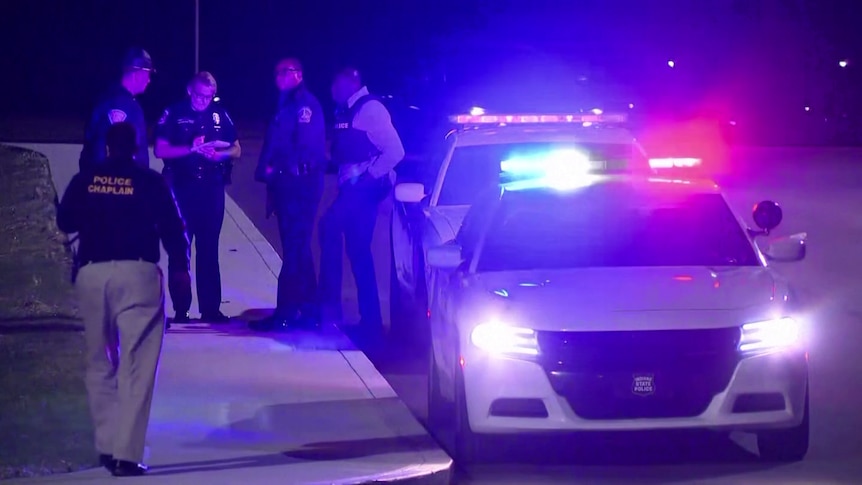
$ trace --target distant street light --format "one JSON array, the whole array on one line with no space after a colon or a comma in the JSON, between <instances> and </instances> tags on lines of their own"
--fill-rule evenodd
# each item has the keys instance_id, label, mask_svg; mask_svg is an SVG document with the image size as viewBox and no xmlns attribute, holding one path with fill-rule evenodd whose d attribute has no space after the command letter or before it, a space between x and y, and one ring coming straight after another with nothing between
<instances>
[{"instance_id":1,"label":"distant street light","mask_svg":"<svg viewBox=\"0 0 862 485\"><path fill-rule=\"evenodd\" d=\"M669 60L667 63L670 68L673 68L675 66L675 62L673 60Z\"/></svg>"},{"instance_id":2,"label":"distant street light","mask_svg":"<svg viewBox=\"0 0 862 485\"><path fill-rule=\"evenodd\" d=\"M848 64L848 61L846 60L843 60L839 61L839 66L842 68L846 68Z\"/></svg>"},{"instance_id":3,"label":"distant street light","mask_svg":"<svg viewBox=\"0 0 862 485\"><path fill-rule=\"evenodd\" d=\"M200 0L195 0L195 20L194 33L195 37L194 42L194 72L195 74L199 72L199 61L200 39Z\"/></svg>"}]
</instances>

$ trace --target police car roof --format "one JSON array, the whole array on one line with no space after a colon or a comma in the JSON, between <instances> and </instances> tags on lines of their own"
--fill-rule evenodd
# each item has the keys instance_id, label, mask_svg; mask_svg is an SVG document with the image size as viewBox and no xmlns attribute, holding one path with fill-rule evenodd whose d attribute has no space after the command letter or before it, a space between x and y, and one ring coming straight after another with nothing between
<instances>
[{"instance_id":1,"label":"police car roof","mask_svg":"<svg viewBox=\"0 0 862 485\"><path fill-rule=\"evenodd\" d=\"M466 127L454 132L456 147L504 144L535 143L593 143L628 144L634 142L634 137L631 132L624 128L617 126L610 126L598 124L587 126L570 124L522 124L496 125L484 127Z\"/></svg>"}]
</instances>

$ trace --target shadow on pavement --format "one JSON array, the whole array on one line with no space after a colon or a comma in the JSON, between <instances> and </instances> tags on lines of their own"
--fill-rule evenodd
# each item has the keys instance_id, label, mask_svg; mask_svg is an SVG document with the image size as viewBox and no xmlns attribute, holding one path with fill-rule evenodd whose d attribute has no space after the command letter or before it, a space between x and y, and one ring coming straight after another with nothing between
<instances>
[{"instance_id":1,"label":"shadow on pavement","mask_svg":"<svg viewBox=\"0 0 862 485\"><path fill-rule=\"evenodd\" d=\"M300 327L281 331L263 332L257 332L248 328L248 323L265 317L272 313L272 309L250 309L233 318L230 322L222 324L211 324L196 319L187 324L174 324L168 332L170 334L213 334L229 337L250 337L267 338L296 350L313 351L352 351L358 349L351 340L333 324L324 324L315 328L308 328Z\"/></svg>"},{"instance_id":2,"label":"shadow on pavement","mask_svg":"<svg viewBox=\"0 0 862 485\"><path fill-rule=\"evenodd\" d=\"M517 439L494 437L494 444L487 444L481 453L481 464L457 468L455 483L464 484L476 482L491 468L498 477L510 469L515 484L518 477L541 475L546 479L551 478L589 480L616 478L628 483L666 483L720 477L771 469L779 465L759 461L756 455L724 436L702 432L692 433L657 432L638 434L594 434L548 437L520 435Z\"/></svg>"},{"instance_id":3,"label":"shadow on pavement","mask_svg":"<svg viewBox=\"0 0 862 485\"><path fill-rule=\"evenodd\" d=\"M182 447L216 449L234 453L252 452L248 455L221 459L174 463L152 467L150 475L172 475L198 472L287 465L308 462L323 462L347 460L412 451L433 450L438 446L428 435L406 433L402 436L372 436L382 429L406 429L396 421L405 414L397 412L402 405L397 398L328 401L265 406L257 410L252 417L231 423L229 426L213 431L200 442L184 443ZM394 426L380 427L381 421Z\"/></svg>"}]
</instances>

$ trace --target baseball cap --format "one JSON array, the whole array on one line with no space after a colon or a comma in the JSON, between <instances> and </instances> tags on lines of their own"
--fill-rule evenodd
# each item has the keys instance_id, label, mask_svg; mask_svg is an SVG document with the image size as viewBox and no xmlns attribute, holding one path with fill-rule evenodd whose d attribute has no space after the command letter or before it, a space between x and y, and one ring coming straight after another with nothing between
<instances>
[{"instance_id":1,"label":"baseball cap","mask_svg":"<svg viewBox=\"0 0 862 485\"><path fill-rule=\"evenodd\" d=\"M149 53L144 49L135 47L127 50L123 58L123 63L122 67L125 69L137 69L155 72L153 61Z\"/></svg>"}]
</instances>

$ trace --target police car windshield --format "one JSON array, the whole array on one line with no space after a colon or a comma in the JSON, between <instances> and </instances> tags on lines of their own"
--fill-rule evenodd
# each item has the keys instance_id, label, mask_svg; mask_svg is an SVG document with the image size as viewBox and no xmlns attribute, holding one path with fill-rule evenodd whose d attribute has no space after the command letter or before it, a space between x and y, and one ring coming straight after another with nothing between
<instances>
[{"instance_id":1,"label":"police car windshield","mask_svg":"<svg viewBox=\"0 0 862 485\"><path fill-rule=\"evenodd\" d=\"M518 157L529 157L536 160L536 155L562 150L575 150L588 156L591 161L601 161L613 164L628 163L634 154L632 144L614 143L564 143L534 142L530 143L496 144L456 147L446 172L437 205L471 205L478 195L496 187L501 183L509 181L501 171L501 162Z\"/></svg>"},{"instance_id":2,"label":"police car windshield","mask_svg":"<svg viewBox=\"0 0 862 485\"><path fill-rule=\"evenodd\" d=\"M509 271L564 268L658 266L759 266L760 262L742 227L719 194L678 194L657 199L650 196L643 197L626 190L588 190L562 196L544 192L519 195L503 202L493 218L477 265L478 271Z\"/></svg>"}]
</instances>

